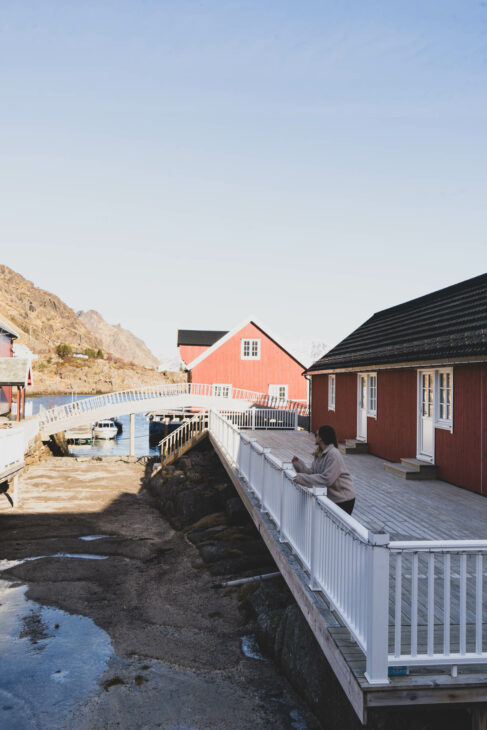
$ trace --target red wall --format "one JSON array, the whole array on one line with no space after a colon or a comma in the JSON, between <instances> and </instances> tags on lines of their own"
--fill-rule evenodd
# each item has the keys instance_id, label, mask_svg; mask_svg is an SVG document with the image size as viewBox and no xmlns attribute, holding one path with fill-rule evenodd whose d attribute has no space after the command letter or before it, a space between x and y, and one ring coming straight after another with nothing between
<instances>
[{"instance_id":1,"label":"red wall","mask_svg":"<svg viewBox=\"0 0 487 730\"><path fill-rule=\"evenodd\" d=\"M0 414L4 414L9 412L11 408L11 393L12 389L11 386L0 386ZM0 357L12 357L12 343L10 338L5 335L0 335Z\"/></svg>"},{"instance_id":2,"label":"red wall","mask_svg":"<svg viewBox=\"0 0 487 730\"><path fill-rule=\"evenodd\" d=\"M417 447L417 369L377 371L377 418L367 417L367 439L369 452L391 461L399 461L403 457L416 457Z\"/></svg>"},{"instance_id":3,"label":"red wall","mask_svg":"<svg viewBox=\"0 0 487 730\"><path fill-rule=\"evenodd\" d=\"M454 368L453 381L454 394L453 401L453 433L436 428L436 448L435 461L438 467L439 478L459 485L476 492L487 494L487 365L470 366L458 366Z\"/></svg>"},{"instance_id":4,"label":"red wall","mask_svg":"<svg viewBox=\"0 0 487 730\"><path fill-rule=\"evenodd\" d=\"M250 323L217 349L202 362L194 367L191 373L191 381L195 383L215 383L230 384L235 388L241 388L268 394L269 384L288 384L288 399L307 400L307 382L302 373L304 368L295 361L283 350L254 325ZM261 339L261 351L260 360L241 360L241 342L243 338Z\"/></svg>"},{"instance_id":5,"label":"red wall","mask_svg":"<svg viewBox=\"0 0 487 730\"><path fill-rule=\"evenodd\" d=\"M328 375L322 375L312 376L312 428L315 432L322 425L330 425L334 427L337 434L338 441L343 441L348 438L355 438L357 425L357 374L336 374L336 389L335 393L336 411L328 411Z\"/></svg>"},{"instance_id":6,"label":"red wall","mask_svg":"<svg viewBox=\"0 0 487 730\"><path fill-rule=\"evenodd\" d=\"M453 431L435 428L435 461L440 479L482 494L487 494L487 364L455 366L453 370ZM395 462L405 457L415 457L417 452L417 369L412 368L377 372L377 419L369 417L367 423L367 439L370 454ZM336 374L336 412L328 411L328 375L318 375L312 377L312 426L313 430L326 423L335 427L339 441L356 436L357 390L357 374Z\"/></svg>"},{"instance_id":7,"label":"red wall","mask_svg":"<svg viewBox=\"0 0 487 730\"><path fill-rule=\"evenodd\" d=\"M201 354L208 349L208 346L185 346L181 345L183 346L179 346L179 353L182 360L187 365L193 361L197 357Z\"/></svg>"}]
</instances>

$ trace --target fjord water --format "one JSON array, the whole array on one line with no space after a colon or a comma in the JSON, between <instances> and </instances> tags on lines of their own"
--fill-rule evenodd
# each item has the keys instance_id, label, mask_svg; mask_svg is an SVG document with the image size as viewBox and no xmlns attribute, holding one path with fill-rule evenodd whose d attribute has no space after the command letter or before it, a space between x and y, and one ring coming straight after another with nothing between
<instances>
[{"instance_id":1,"label":"fjord water","mask_svg":"<svg viewBox=\"0 0 487 730\"><path fill-rule=\"evenodd\" d=\"M130 417L127 415L116 418L122 423L123 432L114 439L108 440L95 440L91 445L70 445L70 453L76 456L121 455L129 455L129 431ZM157 456L159 452L157 447L151 447L149 443L149 424L143 412L135 414L135 457L150 455ZM32 402L33 415L39 413L40 407L49 408L69 403L73 400L81 400L92 397L92 395L50 395L27 398L26 402Z\"/></svg>"}]
</instances>

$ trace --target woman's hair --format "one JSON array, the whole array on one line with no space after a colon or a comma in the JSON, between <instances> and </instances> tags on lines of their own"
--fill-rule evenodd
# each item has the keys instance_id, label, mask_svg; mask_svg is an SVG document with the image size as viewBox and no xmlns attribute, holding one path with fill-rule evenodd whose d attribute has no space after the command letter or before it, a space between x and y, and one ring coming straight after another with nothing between
<instances>
[{"instance_id":1,"label":"woman's hair","mask_svg":"<svg viewBox=\"0 0 487 730\"><path fill-rule=\"evenodd\" d=\"M337 448L338 448L336 433L334 428L328 425L324 425L318 428L317 434L322 441L327 445L332 444Z\"/></svg>"}]
</instances>

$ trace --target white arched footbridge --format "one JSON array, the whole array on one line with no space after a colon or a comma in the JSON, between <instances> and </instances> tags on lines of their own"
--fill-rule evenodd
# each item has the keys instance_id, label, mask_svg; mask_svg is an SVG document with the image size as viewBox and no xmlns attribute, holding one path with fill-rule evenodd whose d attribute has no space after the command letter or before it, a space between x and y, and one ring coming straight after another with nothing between
<instances>
[{"instance_id":1,"label":"white arched footbridge","mask_svg":"<svg viewBox=\"0 0 487 730\"><path fill-rule=\"evenodd\" d=\"M208 410L235 411L243 411L255 406L296 412L301 415L308 415L307 403L300 401L293 401L281 399L265 394L234 388L229 396L215 395L214 386L207 384L177 383L126 390L95 396L45 410L40 413L40 431L43 439L47 440L50 436L58 432L93 423L98 420L149 411L163 411L195 408Z\"/></svg>"}]
</instances>

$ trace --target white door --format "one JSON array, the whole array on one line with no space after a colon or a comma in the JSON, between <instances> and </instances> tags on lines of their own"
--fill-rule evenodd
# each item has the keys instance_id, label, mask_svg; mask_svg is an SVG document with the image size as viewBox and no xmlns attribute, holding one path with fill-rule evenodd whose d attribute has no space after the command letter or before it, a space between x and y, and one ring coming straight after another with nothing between
<instances>
[{"instance_id":1,"label":"white door","mask_svg":"<svg viewBox=\"0 0 487 730\"><path fill-rule=\"evenodd\" d=\"M419 373L418 414L418 458L432 462L434 461L435 441L434 411L434 371L423 371Z\"/></svg>"},{"instance_id":2,"label":"white door","mask_svg":"<svg viewBox=\"0 0 487 730\"><path fill-rule=\"evenodd\" d=\"M358 374L358 405L357 412L358 416L357 421L357 440L366 441L367 439L367 376Z\"/></svg>"}]
</instances>

